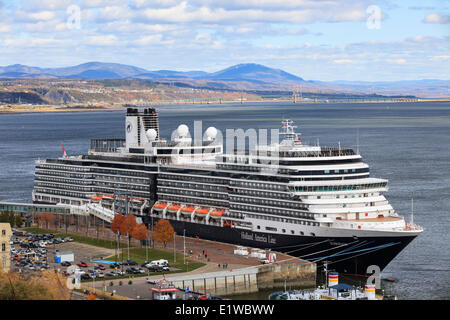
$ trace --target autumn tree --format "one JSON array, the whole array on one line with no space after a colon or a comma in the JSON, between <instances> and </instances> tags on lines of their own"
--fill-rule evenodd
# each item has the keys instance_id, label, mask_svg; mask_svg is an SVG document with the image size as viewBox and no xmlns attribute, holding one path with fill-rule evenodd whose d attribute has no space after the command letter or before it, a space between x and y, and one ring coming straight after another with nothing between
<instances>
[{"instance_id":1,"label":"autumn tree","mask_svg":"<svg viewBox=\"0 0 450 320\"><path fill-rule=\"evenodd\" d=\"M125 218L125 216L120 214L115 214L114 218L113 219L110 224L110 228L113 233L116 234L121 234L120 229L121 226Z\"/></svg>"},{"instance_id":2,"label":"autumn tree","mask_svg":"<svg viewBox=\"0 0 450 320\"><path fill-rule=\"evenodd\" d=\"M146 239L148 230L144 224L137 224L133 230L132 231L131 236L136 239L141 241L141 245L142 243L142 241Z\"/></svg>"},{"instance_id":3,"label":"autumn tree","mask_svg":"<svg viewBox=\"0 0 450 320\"><path fill-rule=\"evenodd\" d=\"M158 242L162 242L164 245L165 248L167 244L167 243L173 241L173 237L175 232L169 221L165 219L160 219L160 220L156 222L154 229L154 236Z\"/></svg>"},{"instance_id":4,"label":"autumn tree","mask_svg":"<svg viewBox=\"0 0 450 320\"><path fill-rule=\"evenodd\" d=\"M46 225L46 229L50 228L49 227L49 223L53 222L55 219L55 215L53 213L47 212L45 212L40 215L39 220L41 224L41 226L44 222Z\"/></svg>"}]
</instances>

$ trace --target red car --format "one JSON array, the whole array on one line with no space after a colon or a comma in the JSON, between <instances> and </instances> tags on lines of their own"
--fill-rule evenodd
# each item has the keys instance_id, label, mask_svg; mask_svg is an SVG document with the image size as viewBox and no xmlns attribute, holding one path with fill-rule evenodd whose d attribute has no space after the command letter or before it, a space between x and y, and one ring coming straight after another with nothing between
<instances>
[{"instance_id":1,"label":"red car","mask_svg":"<svg viewBox=\"0 0 450 320\"><path fill-rule=\"evenodd\" d=\"M87 267L89 266L85 263L81 261L81 262L77 264L77 266L82 267Z\"/></svg>"}]
</instances>

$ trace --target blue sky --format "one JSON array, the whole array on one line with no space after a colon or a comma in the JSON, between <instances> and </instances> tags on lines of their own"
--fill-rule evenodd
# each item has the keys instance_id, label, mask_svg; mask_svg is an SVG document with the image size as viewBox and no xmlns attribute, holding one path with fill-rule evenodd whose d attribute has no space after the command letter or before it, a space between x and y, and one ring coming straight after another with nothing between
<instances>
[{"instance_id":1,"label":"blue sky","mask_svg":"<svg viewBox=\"0 0 450 320\"><path fill-rule=\"evenodd\" d=\"M150 70L166 69L216 71L238 63L259 63L295 74L309 80L329 81L334 80L387 81L427 79L450 79L450 0L410 1L376 0L191 0L187 1L163 0L0 0L0 65L21 64L44 67L61 67L92 61L112 62L130 64Z\"/></svg>"}]
</instances>

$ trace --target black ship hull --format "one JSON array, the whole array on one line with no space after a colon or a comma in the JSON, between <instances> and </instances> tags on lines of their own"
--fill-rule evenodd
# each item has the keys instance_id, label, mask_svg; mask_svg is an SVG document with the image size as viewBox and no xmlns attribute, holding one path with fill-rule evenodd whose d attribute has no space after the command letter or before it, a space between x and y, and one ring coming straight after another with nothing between
<instances>
[{"instance_id":1,"label":"black ship hull","mask_svg":"<svg viewBox=\"0 0 450 320\"><path fill-rule=\"evenodd\" d=\"M255 248L268 249L288 254L299 258L317 263L318 271L323 266L323 262L327 262L329 270L334 270L342 273L366 275L368 267L373 265L377 266L382 270L417 236L381 237L319 237L276 234L250 231L228 227L224 227L174 220L169 220L175 231L179 235L190 237L222 242ZM144 223L150 223L150 216L148 221L144 218ZM153 222L157 221L155 217Z\"/></svg>"}]
</instances>

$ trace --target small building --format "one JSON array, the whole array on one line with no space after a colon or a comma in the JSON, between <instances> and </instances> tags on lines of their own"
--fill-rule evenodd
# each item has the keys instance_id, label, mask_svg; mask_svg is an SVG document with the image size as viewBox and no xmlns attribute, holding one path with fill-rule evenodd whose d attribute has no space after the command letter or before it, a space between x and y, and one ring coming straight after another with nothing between
<instances>
[{"instance_id":1,"label":"small building","mask_svg":"<svg viewBox=\"0 0 450 320\"><path fill-rule=\"evenodd\" d=\"M177 299L176 293L180 291L180 290L175 287L173 283L165 279L162 279L156 283L154 287L150 288L152 292L152 299L155 300L173 300Z\"/></svg>"},{"instance_id":2,"label":"small building","mask_svg":"<svg viewBox=\"0 0 450 320\"><path fill-rule=\"evenodd\" d=\"M10 270L10 241L12 234L12 232L11 227L9 223L0 223L0 270L5 272L9 272Z\"/></svg>"}]
</instances>

